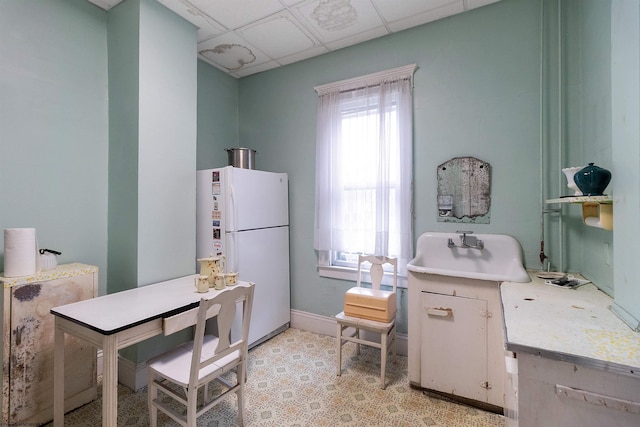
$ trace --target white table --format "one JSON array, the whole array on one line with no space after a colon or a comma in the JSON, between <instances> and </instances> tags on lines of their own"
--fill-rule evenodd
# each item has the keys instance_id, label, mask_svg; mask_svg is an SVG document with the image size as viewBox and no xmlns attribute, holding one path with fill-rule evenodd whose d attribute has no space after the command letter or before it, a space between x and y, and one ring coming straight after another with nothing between
<instances>
[{"instance_id":1,"label":"white table","mask_svg":"<svg viewBox=\"0 0 640 427\"><path fill-rule=\"evenodd\" d=\"M64 423L64 337L65 333L78 337L103 350L103 365L102 426L117 426L118 350L163 333L163 319L189 310L196 307L202 297L210 298L225 290L217 291L212 288L206 293L197 293L194 283L197 274L183 277L53 308L51 312L55 317L54 380L54 427L62 427ZM248 282L239 282L237 286L249 286Z\"/></svg>"}]
</instances>

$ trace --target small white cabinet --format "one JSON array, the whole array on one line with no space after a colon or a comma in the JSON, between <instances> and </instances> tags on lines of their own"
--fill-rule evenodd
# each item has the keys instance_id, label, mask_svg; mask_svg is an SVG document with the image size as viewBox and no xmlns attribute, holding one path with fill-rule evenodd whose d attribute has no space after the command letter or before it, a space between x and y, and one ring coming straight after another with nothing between
<instances>
[{"instance_id":1,"label":"small white cabinet","mask_svg":"<svg viewBox=\"0 0 640 427\"><path fill-rule=\"evenodd\" d=\"M487 300L468 298L426 292L422 292L422 314L421 353L425 359L421 371L421 386L429 389L445 391L451 394L486 402L488 390L494 384L487 384ZM466 337L463 344L452 337ZM438 352L445 357L438 357Z\"/></svg>"},{"instance_id":2,"label":"small white cabinet","mask_svg":"<svg viewBox=\"0 0 640 427\"><path fill-rule=\"evenodd\" d=\"M95 297L98 285L98 267L78 263L59 266L55 269L32 276L15 278L0 277L3 286L2 299L3 314L2 319L2 396L1 400L2 418L0 425L41 425L53 419L53 376L54 318L50 308ZM71 410L95 399L97 394L96 381L96 348L73 337L68 336L65 340L67 358L65 371L74 373L67 378L65 390L65 410Z\"/></svg>"},{"instance_id":3,"label":"small white cabinet","mask_svg":"<svg viewBox=\"0 0 640 427\"><path fill-rule=\"evenodd\" d=\"M409 272L409 338L408 342L409 368L409 380L412 385L435 391L477 406L499 412L505 407L505 391L506 372L504 354L503 326L499 293L499 282L474 280L470 279Z\"/></svg>"}]
</instances>

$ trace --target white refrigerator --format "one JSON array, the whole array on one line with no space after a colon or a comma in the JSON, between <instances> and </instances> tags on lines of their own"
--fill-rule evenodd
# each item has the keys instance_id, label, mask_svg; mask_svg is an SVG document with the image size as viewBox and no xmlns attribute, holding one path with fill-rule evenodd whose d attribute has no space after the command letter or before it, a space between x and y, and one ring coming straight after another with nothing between
<instances>
[{"instance_id":1,"label":"white refrigerator","mask_svg":"<svg viewBox=\"0 0 640 427\"><path fill-rule=\"evenodd\" d=\"M239 272L239 280L255 283L254 300L249 335L249 347L253 347L288 328L290 321L289 229L288 210L288 177L286 173L275 173L227 166L223 168L197 171L197 205L196 216L197 232L196 241L198 258L224 255L226 260L226 272ZM238 336L239 312L231 336ZM197 270L200 264L196 262Z\"/></svg>"}]
</instances>

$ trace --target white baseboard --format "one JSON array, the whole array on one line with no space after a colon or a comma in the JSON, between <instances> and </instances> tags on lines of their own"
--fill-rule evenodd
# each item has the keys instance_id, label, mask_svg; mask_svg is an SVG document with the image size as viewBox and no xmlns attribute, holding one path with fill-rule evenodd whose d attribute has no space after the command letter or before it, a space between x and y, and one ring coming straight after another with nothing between
<instances>
[{"instance_id":1,"label":"white baseboard","mask_svg":"<svg viewBox=\"0 0 640 427\"><path fill-rule=\"evenodd\" d=\"M336 323L334 318L301 311L292 309L290 327L324 335L332 336L336 336ZM147 377L146 361L135 363L119 355L118 358L118 382L132 390L137 391L147 385L148 375ZM407 356L408 352L408 335L396 333L396 351L398 355ZM97 369L99 375L101 375L103 370L103 363L102 350L98 350Z\"/></svg>"},{"instance_id":2,"label":"white baseboard","mask_svg":"<svg viewBox=\"0 0 640 427\"><path fill-rule=\"evenodd\" d=\"M291 309L291 327L302 330L336 337L336 322L334 318ZM396 351L398 355L407 356L408 352L408 336L405 334L396 333ZM368 339L373 339L366 335L364 336Z\"/></svg>"},{"instance_id":3,"label":"white baseboard","mask_svg":"<svg viewBox=\"0 0 640 427\"><path fill-rule=\"evenodd\" d=\"M130 360L119 355L118 358L118 382L123 385L134 391L137 391L146 386L148 378L146 361L138 362L137 363Z\"/></svg>"},{"instance_id":4,"label":"white baseboard","mask_svg":"<svg viewBox=\"0 0 640 427\"><path fill-rule=\"evenodd\" d=\"M123 385L134 391L137 391L147 385L147 378L148 380L146 365L146 361L141 363L135 363L119 355L118 356L118 382ZM98 348L97 355L97 374L102 376L103 370L103 350Z\"/></svg>"}]
</instances>

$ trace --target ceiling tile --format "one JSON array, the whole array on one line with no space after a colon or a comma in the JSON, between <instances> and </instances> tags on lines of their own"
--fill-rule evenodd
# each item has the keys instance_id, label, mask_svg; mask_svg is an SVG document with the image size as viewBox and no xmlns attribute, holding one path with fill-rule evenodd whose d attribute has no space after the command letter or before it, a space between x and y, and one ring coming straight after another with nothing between
<instances>
[{"instance_id":1,"label":"ceiling tile","mask_svg":"<svg viewBox=\"0 0 640 427\"><path fill-rule=\"evenodd\" d=\"M458 1L441 7L436 9L430 10L423 13L416 14L407 18L393 22L389 22L388 25L392 32L396 32L434 21L459 13L464 12L464 5L462 1Z\"/></svg>"},{"instance_id":2,"label":"ceiling tile","mask_svg":"<svg viewBox=\"0 0 640 427\"><path fill-rule=\"evenodd\" d=\"M318 44L314 39L288 11L283 11L248 26L235 31L250 43L257 47L270 57L275 58L292 55L311 48Z\"/></svg>"},{"instance_id":3,"label":"ceiling tile","mask_svg":"<svg viewBox=\"0 0 640 427\"><path fill-rule=\"evenodd\" d=\"M199 58L235 77L242 77L360 43L379 37L493 3L501 0L156 0L197 27ZM87 0L107 11L125 0Z\"/></svg>"},{"instance_id":4,"label":"ceiling tile","mask_svg":"<svg viewBox=\"0 0 640 427\"><path fill-rule=\"evenodd\" d=\"M198 49L199 57L227 71L237 71L248 66L254 66L271 60L256 48L248 43L233 32L230 32L198 44Z\"/></svg>"},{"instance_id":5,"label":"ceiling tile","mask_svg":"<svg viewBox=\"0 0 640 427\"><path fill-rule=\"evenodd\" d=\"M197 38L199 42L209 39L226 31L227 30L213 19L213 18L201 11L187 0L156 0L197 27Z\"/></svg>"},{"instance_id":6,"label":"ceiling tile","mask_svg":"<svg viewBox=\"0 0 640 427\"><path fill-rule=\"evenodd\" d=\"M205 13L215 18L221 24L230 29L235 29L253 22L262 18L273 14L283 9L283 5L277 0L189 0L193 5L197 7Z\"/></svg>"},{"instance_id":7,"label":"ceiling tile","mask_svg":"<svg viewBox=\"0 0 640 427\"><path fill-rule=\"evenodd\" d=\"M500 0L467 0L467 10L470 10L479 7L494 3Z\"/></svg>"},{"instance_id":8,"label":"ceiling tile","mask_svg":"<svg viewBox=\"0 0 640 427\"><path fill-rule=\"evenodd\" d=\"M236 77L244 77L271 69L276 68L281 65L275 61L271 61L266 63L260 64L253 67L248 67L238 70L233 73Z\"/></svg>"},{"instance_id":9,"label":"ceiling tile","mask_svg":"<svg viewBox=\"0 0 640 427\"><path fill-rule=\"evenodd\" d=\"M307 0L280 0L281 2L282 3L287 6L292 6L303 2Z\"/></svg>"},{"instance_id":10,"label":"ceiling tile","mask_svg":"<svg viewBox=\"0 0 640 427\"><path fill-rule=\"evenodd\" d=\"M373 28L383 26L383 23L370 0L309 0L292 8L305 25L312 30L321 42L326 43L348 38Z\"/></svg>"},{"instance_id":11,"label":"ceiling tile","mask_svg":"<svg viewBox=\"0 0 640 427\"><path fill-rule=\"evenodd\" d=\"M460 3L462 10L462 0L402 0L402 5L400 8L397 0L372 0L373 3L378 11L386 22L392 22L428 12L454 3Z\"/></svg>"}]
</instances>

